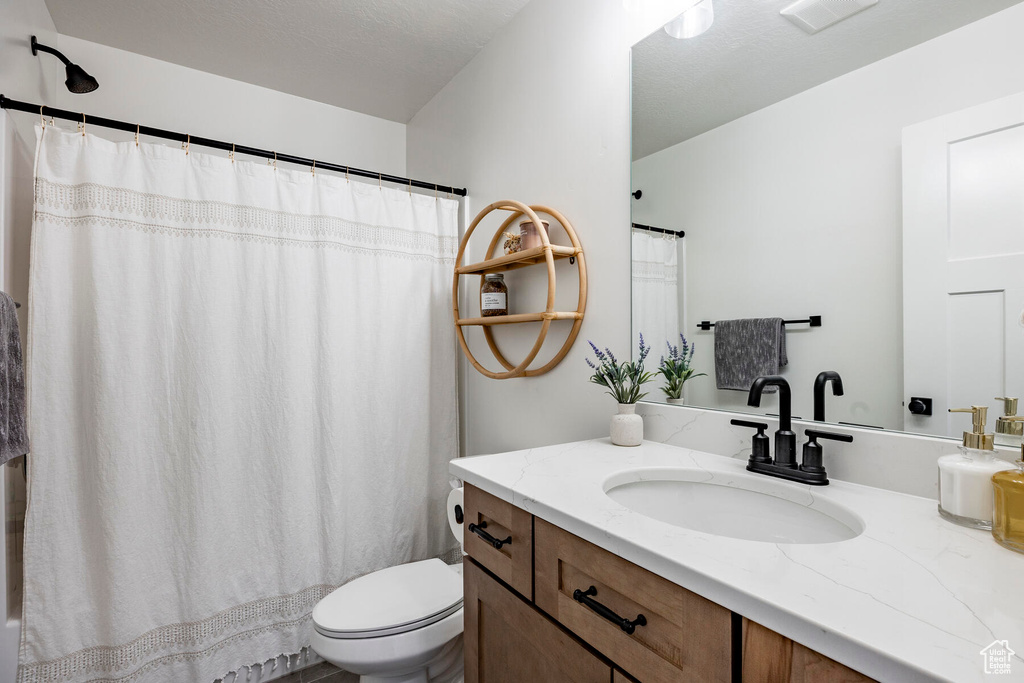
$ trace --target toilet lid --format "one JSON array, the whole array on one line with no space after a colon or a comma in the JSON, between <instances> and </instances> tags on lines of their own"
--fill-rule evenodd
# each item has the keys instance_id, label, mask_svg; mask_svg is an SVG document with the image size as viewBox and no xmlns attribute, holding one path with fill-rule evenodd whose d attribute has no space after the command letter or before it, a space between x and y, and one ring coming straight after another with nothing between
<instances>
[{"instance_id":1,"label":"toilet lid","mask_svg":"<svg viewBox=\"0 0 1024 683\"><path fill-rule=\"evenodd\" d=\"M328 637L343 638L375 637L408 631L428 625L456 612L463 604L462 576L438 558L387 568L358 578L335 590L317 604L312 613L315 629Z\"/></svg>"}]
</instances>

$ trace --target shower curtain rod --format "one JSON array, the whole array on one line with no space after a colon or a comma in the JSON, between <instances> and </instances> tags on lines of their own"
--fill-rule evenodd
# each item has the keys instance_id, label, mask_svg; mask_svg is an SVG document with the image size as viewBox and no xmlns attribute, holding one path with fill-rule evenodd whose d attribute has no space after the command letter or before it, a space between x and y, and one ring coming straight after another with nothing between
<instances>
[{"instance_id":1,"label":"shower curtain rod","mask_svg":"<svg viewBox=\"0 0 1024 683\"><path fill-rule=\"evenodd\" d=\"M632 228L657 233L672 235L678 238L682 238L686 236L684 231L675 231L663 228L633 223L632 224Z\"/></svg>"},{"instance_id":2,"label":"shower curtain rod","mask_svg":"<svg viewBox=\"0 0 1024 683\"><path fill-rule=\"evenodd\" d=\"M88 125L115 129L132 133L196 145L315 168L334 171L381 181L463 197L467 195L466 189L430 183L307 158L196 136L85 114L11 99L0 94L0 109L8 109L84 123Z\"/></svg>"}]
</instances>

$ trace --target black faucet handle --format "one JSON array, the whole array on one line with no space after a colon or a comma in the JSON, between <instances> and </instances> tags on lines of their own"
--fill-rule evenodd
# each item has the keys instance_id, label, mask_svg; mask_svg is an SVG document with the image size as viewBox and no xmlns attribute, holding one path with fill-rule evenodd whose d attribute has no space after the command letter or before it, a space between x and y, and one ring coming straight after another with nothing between
<instances>
[{"instance_id":1,"label":"black faucet handle","mask_svg":"<svg viewBox=\"0 0 1024 683\"><path fill-rule=\"evenodd\" d=\"M811 442L817 439L824 439L850 443L854 440L852 435L808 429L806 429L805 434Z\"/></svg>"},{"instance_id":2,"label":"black faucet handle","mask_svg":"<svg viewBox=\"0 0 1024 683\"><path fill-rule=\"evenodd\" d=\"M732 425L750 428L758 430L759 432L763 432L769 428L768 423L761 423L737 419L729 420Z\"/></svg>"},{"instance_id":3,"label":"black faucet handle","mask_svg":"<svg viewBox=\"0 0 1024 683\"><path fill-rule=\"evenodd\" d=\"M816 439L824 439L845 442L853 442L853 435L806 429L805 434L809 440L803 446L803 455L799 470L815 480L807 483L824 484L828 483L826 471L823 465L823 449Z\"/></svg>"},{"instance_id":4,"label":"black faucet handle","mask_svg":"<svg viewBox=\"0 0 1024 683\"><path fill-rule=\"evenodd\" d=\"M772 463L770 452L770 439L765 433L769 426L768 424L737 419L733 419L729 422L733 425L750 428L757 430L756 434L752 438L751 455L748 462L755 463Z\"/></svg>"}]
</instances>

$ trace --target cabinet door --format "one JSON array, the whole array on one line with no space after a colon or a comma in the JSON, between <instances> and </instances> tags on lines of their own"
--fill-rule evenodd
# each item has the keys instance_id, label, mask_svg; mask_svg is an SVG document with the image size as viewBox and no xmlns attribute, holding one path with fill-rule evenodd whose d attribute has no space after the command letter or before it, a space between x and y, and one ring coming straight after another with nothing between
<instances>
[{"instance_id":1,"label":"cabinet door","mask_svg":"<svg viewBox=\"0 0 1024 683\"><path fill-rule=\"evenodd\" d=\"M743 681L761 683L871 683L872 679L830 659L754 622L743 619Z\"/></svg>"},{"instance_id":2,"label":"cabinet door","mask_svg":"<svg viewBox=\"0 0 1024 683\"><path fill-rule=\"evenodd\" d=\"M468 558L464 565L465 595L465 683L521 683L531 681L587 683L610 683L612 675L611 667L589 651L538 611L488 575Z\"/></svg>"}]
</instances>

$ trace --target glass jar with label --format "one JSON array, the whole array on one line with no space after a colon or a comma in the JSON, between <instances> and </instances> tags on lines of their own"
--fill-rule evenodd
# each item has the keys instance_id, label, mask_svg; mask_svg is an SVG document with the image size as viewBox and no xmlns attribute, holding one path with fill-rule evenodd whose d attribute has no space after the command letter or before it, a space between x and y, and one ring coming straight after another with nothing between
<instances>
[{"instance_id":1,"label":"glass jar with label","mask_svg":"<svg viewBox=\"0 0 1024 683\"><path fill-rule=\"evenodd\" d=\"M480 305L481 315L485 317L504 315L508 315L508 290L501 273L485 274L480 293Z\"/></svg>"}]
</instances>

